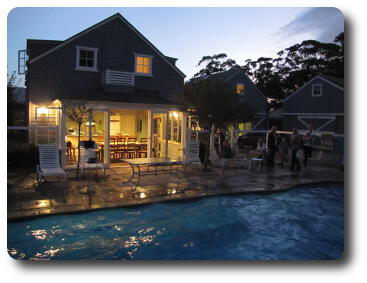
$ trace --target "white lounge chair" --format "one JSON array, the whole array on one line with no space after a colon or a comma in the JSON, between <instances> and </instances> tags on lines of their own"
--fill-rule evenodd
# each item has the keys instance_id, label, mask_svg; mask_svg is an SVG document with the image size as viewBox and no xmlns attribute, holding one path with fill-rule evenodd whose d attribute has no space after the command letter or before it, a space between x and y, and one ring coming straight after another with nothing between
<instances>
[{"instance_id":1,"label":"white lounge chair","mask_svg":"<svg viewBox=\"0 0 367 283\"><path fill-rule=\"evenodd\" d=\"M37 180L39 184L42 180L42 179L46 180L46 177L64 177L67 182L67 175L65 171L60 167L59 157L59 153L56 144L39 144L39 159L40 165L37 165Z\"/></svg>"}]
</instances>

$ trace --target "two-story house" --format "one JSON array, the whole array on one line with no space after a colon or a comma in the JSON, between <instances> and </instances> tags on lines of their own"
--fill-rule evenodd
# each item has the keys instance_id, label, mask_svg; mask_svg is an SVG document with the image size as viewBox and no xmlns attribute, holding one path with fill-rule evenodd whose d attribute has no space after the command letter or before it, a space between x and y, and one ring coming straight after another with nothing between
<instances>
[{"instance_id":1,"label":"two-story house","mask_svg":"<svg viewBox=\"0 0 367 283\"><path fill-rule=\"evenodd\" d=\"M267 100L263 93L262 93L240 67L234 67L230 69L230 70L210 75L211 78L217 79L221 79L225 81L231 85L235 94L243 96L243 98L248 104L255 112L256 114L253 120L246 123L239 124L239 129L242 130L261 131L265 131L267 126L267 120L266 122L267 112Z\"/></svg>"},{"instance_id":2,"label":"two-story house","mask_svg":"<svg viewBox=\"0 0 367 283\"><path fill-rule=\"evenodd\" d=\"M344 135L344 81L341 79L320 75L316 76L289 96L283 101L282 126L283 130L291 130L292 128L296 128L301 131L306 130L311 124L315 131L323 133L329 133L339 135Z\"/></svg>"},{"instance_id":3,"label":"two-story house","mask_svg":"<svg viewBox=\"0 0 367 283\"><path fill-rule=\"evenodd\" d=\"M129 157L161 156L177 157L183 154L185 134L185 114L179 109L179 102L183 92L184 75L175 64L177 59L163 55L158 49L123 17L118 13L63 41L39 40L27 39L28 67L26 82L29 100L29 126L54 126L59 131L57 141L61 149L63 166L71 166L75 164L78 130L77 125L63 114L60 108L63 102L85 103L93 108L93 113L82 127L80 133L83 140L92 139L97 142L101 151L100 158L108 166L120 157L113 151L114 145L125 143L147 144L146 154L142 155L136 152ZM38 130L30 131L30 139L35 142L50 142L49 131Z\"/></svg>"}]
</instances>

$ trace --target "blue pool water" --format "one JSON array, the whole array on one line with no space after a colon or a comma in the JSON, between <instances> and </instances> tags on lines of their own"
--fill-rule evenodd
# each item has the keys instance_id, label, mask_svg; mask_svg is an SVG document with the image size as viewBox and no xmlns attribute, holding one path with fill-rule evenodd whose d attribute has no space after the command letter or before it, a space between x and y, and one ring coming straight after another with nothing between
<instances>
[{"instance_id":1,"label":"blue pool water","mask_svg":"<svg viewBox=\"0 0 367 283\"><path fill-rule=\"evenodd\" d=\"M118 259L122 260L141 259L243 259L251 260L292 259L336 259L343 255L344 243L344 207L343 203L344 193L343 186L333 184L298 188L285 192L262 195L258 194L247 195L218 196L183 202L159 203L137 207L102 210L83 214L50 216L27 221L8 224L8 250L12 257L19 259Z\"/></svg>"}]
</instances>

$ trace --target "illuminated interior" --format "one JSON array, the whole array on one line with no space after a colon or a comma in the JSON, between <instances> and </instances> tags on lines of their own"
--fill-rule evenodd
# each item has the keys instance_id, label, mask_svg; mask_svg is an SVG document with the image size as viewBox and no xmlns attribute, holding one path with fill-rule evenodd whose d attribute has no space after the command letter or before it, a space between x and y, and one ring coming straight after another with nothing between
<instances>
[{"instance_id":1,"label":"illuminated interior","mask_svg":"<svg viewBox=\"0 0 367 283\"><path fill-rule=\"evenodd\" d=\"M239 95L243 95L244 93L244 86L245 88L244 84L240 83L237 83L236 88L236 93Z\"/></svg>"},{"instance_id":2,"label":"illuminated interior","mask_svg":"<svg viewBox=\"0 0 367 283\"><path fill-rule=\"evenodd\" d=\"M140 56L136 56L136 72L138 73L142 73L149 74L151 73L150 66L150 62L151 58L149 57Z\"/></svg>"}]
</instances>

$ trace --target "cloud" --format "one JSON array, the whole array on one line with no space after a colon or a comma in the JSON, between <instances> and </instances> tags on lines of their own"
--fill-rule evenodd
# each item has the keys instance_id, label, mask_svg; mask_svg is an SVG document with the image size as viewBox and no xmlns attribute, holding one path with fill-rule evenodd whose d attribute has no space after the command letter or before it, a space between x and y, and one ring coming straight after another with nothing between
<instances>
[{"instance_id":1,"label":"cloud","mask_svg":"<svg viewBox=\"0 0 367 283\"><path fill-rule=\"evenodd\" d=\"M303 13L298 15L295 19L286 25L282 27L278 34L279 38L285 39L283 38L303 37L306 39L314 39L323 42L332 42L337 35L344 30L344 19L343 15L339 10L335 8L324 7L322 8L313 8Z\"/></svg>"}]
</instances>

